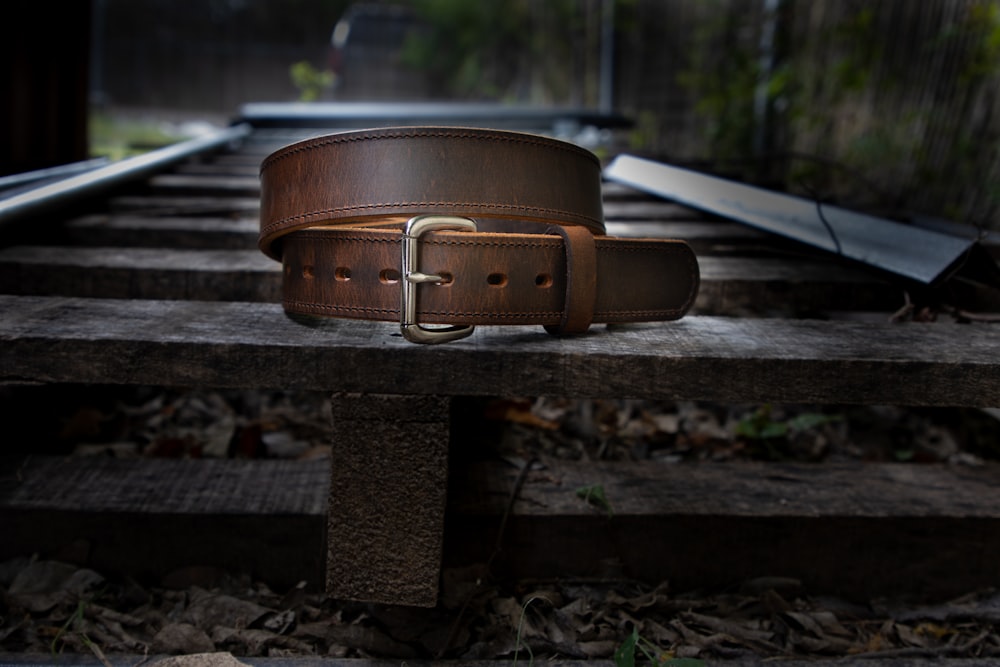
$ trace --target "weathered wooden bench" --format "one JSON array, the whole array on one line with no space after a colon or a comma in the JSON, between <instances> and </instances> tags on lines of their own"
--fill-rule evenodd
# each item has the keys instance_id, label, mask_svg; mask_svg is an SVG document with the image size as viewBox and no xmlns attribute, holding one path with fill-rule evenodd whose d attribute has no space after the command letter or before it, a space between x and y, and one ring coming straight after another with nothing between
<instances>
[{"instance_id":1,"label":"weathered wooden bench","mask_svg":"<svg viewBox=\"0 0 1000 667\"><path fill-rule=\"evenodd\" d=\"M401 339L396 326L340 320L293 322L278 306L279 267L256 251L257 164L291 135L259 129L239 147L193 158L148 178L139 190L110 193L99 212L62 211L0 252L0 383L120 384L318 391L333 393L333 464L263 461L133 462L29 460L7 470L0 496L0 525L6 548L48 548L91 530L104 536L109 560L125 565L127 548L111 536L119 529L180 539L191 529L190 558L223 561L253 551L244 561L259 571L315 580L324 567L327 589L333 597L428 606L437 600L441 566L488 560L501 522L505 522L505 571L532 576L599 574L611 558L632 577L668 577L682 585L725 585L760 573L796 576L820 589L850 593L935 585L941 593L997 581L991 554L1000 546L1000 506L992 464L978 469L881 465L803 466L751 464L680 466L597 463L563 464L545 477L521 477L515 468L482 464L449 467L449 456L464 447L454 421L466 397L523 396L784 403L1000 406L1000 338L988 324L889 322L889 315L904 303L903 291L883 275L614 184L605 186L605 208L611 234L685 237L698 251L703 283L693 315L674 323L597 327L582 338L557 339L530 327L481 328L469 339L442 346L416 346ZM616 513L611 520L574 497L575 486L597 483L613 497ZM155 538L133 544L149 568L167 567ZM957 559L964 567L939 577Z\"/></svg>"}]
</instances>

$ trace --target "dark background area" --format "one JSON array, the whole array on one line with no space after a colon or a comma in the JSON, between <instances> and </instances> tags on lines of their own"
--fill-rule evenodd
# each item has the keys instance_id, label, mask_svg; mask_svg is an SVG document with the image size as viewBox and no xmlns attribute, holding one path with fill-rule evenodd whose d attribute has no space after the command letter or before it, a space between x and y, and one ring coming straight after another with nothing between
<instances>
[{"instance_id":1,"label":"dark background area","mask_svg":"<svg viewBox=\"0 0 1000 667\"><path fill-rule=\"evenodd\" d=\"M516 105L585 108L624 113L635 123L626 140L626 149L901 219L916 215L947 218L996 229L1000 198L1000 110L1000 3L995 0L622 0L489 1L419 0L367 3L327 0L13 0L7 8L22 20L3 22L2 58L7 76L0 82L0 174L82 159L94 150L95 122L111 117L190 118L225 124L247 101L470 100ZM353 16L351 35L338 53L330 45L338 21Z\"/></svg>"}]
</instances>

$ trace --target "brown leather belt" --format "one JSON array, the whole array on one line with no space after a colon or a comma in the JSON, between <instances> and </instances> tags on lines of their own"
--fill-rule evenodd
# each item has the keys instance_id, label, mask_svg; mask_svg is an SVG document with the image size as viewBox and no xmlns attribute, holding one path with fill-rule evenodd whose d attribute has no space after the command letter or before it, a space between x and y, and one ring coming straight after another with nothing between
<instances>
[{"instance_id":1,"label":"brown leather belt","mask_svg":"<svg viewBox=\"0 0 1000 667\"><path fill-rule=\"evenodd\" d=\"M416 342L440 342L466 336L475 325L540 324L553 334L583 333L593 323L671 320L682 317L695 299L699 282L698 263L688 244L678 240L613 238L604 235L600 163L592 153L572 144L532 134L468 128L408 127L345 132L313 138L283 147L266 158L261 165L260 250L283 263L283 307L290 313L401 322L404 336Z\"/></svg>"}]
</instances>

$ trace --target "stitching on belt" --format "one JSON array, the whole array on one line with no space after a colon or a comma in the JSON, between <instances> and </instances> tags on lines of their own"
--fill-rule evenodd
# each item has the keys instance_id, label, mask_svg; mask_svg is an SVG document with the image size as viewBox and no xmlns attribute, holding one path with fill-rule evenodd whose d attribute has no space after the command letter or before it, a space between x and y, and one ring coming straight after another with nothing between
<instances>
[{"instance_id":1,"label":"stitching on belt","mask_svg":"<svg viewBox=\"0 0 1000 667\"><path fill-rule=\"evenodd\" d=\"M514 143L544 147L544 148L563 151L586 158L599 165L599 161L590 153L570 145L564 145L530 137L507 136L490 133L442 132L422 131L412 132L401 131L377 134L373 133L365 133L337 135L311 141L303 145L292 146L274 153L263 160L260 169L261 174L273 164L287 157L332 145L352 143L362 141L367 142L386 139L430 138L443 138Z\"/></svg>"}]
</instances>

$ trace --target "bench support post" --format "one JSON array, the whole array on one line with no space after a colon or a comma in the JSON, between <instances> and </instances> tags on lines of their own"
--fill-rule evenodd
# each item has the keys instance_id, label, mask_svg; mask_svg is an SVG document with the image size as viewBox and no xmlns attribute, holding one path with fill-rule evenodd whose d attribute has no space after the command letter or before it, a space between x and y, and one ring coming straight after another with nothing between
<instances>
[{"instance_id":1,"label":"bench support post","mask_svg":"<svg viewBox=\"0 0 1000 667\"><path fill-rule=\"evenodd\" d=\"M339 393L332 397L333 434L327 541L327 594L338 599L429 607L437 603L446 502L451 399L447 397L373 394Z\"/></svg>"}]
</instances>

